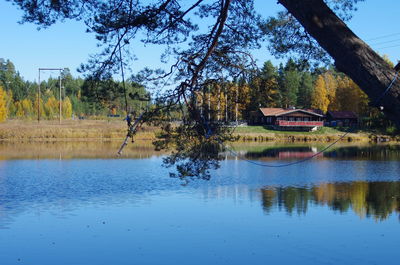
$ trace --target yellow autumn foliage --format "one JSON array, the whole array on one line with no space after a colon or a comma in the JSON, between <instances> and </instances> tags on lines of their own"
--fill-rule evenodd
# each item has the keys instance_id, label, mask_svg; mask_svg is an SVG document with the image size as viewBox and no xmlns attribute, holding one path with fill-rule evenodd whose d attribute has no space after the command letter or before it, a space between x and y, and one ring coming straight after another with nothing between
<instances>
[{"instance_id":1,"label":"yellow autumn foliage","mask_svg":"<svg viewBox=\"0 0 400 265\"><path fill-rule=\"evenodd\" d=\"M23 100L22 101L22 107L24 112L24 116L27 118L32 116L33 114L33 107L32 103L29 99L25 99Z\"/></svg>"},{"instance_id":2,"label":"yellow autumn foliage","mask_svg":"<svg viewBox=\"0 0 400 265\"><path fill-rule=\"evenodd\" d=\"M0 122L2 122L6 120L8 115L6 101L6 93L0 85Z\"/></svg>"},{"instance_id":3,"label":"yellow autumn foliage","mask_svg":"<svg viewBox=\"0 0 400 265\"><path fill-rule=\"evenodd\" d=\"M334 111L340 110L338 102L336 99L337 88L338 84L336 77L330 72L329 71L323 74L323 75L327 92L327 96L329 101L328 109Z\"/></svg>"},{"instance_id":4,"label":"yellow autumn foliage","mask_svg":"<svg viewBox=\"0 0 400 265\"><path fill-rule=\"evenodd\" d=\"M63 101L62 107L63 117L66 118L71 118L72 116L72 104L69 98L70 97L66 97Z\"/></svg>"},{"instance_id":5,"label":"yellow autumn foliage","mask_svg":"<svg viewBox=\"0 0 400 265\"><path fill-rule=\"evenodd\" d=\"M327 110L329 105L328 90L327 92L325 81L323 76L319 75L315 83L314 88L314 92L312 95L311 103L311 107L315 109L319 109L326 113Z\"/></svg>"},{"instance_id":6,"label":"yellow autumn foliage","mask_svg":"<svg viewBox=\"0 0 400 265\"><path fill-rule=\"evenodd\" d=\"M55 118L59 111L59 101L53 96L50 96L44 106L46 114L49 119Z\"/></svg>"},{"instance_id":7,"label":"yellow autumn foliage","mask_svg":"<svg viewBox=\"0 0 400 265\"><path fill-rule=\"evenodd\" d=\"M365 114L368 110L368 98L366 94L360 89L358 85L354 83L351 79L347 77L343 77L338 80L337 99L338 104L339 102L339 110L352 111L359 114Z\"/></svg>"},{"instance_id":8,"label":"yellow autumn foliage","mask_svg":"<svg viewBox=\"0 0 400 265\"><path fill-rule=\"evenodd\" d=\"M38 98L36 97L33 105L34 111L34 115L37 116L38 116L38 107L39 107L40 111L40 115L43 119L44 118L46 114L45 112L45 108L43 102L43 101L41 98L39 102L39 106L38 105Z\"/></svg>"}]
</instances>

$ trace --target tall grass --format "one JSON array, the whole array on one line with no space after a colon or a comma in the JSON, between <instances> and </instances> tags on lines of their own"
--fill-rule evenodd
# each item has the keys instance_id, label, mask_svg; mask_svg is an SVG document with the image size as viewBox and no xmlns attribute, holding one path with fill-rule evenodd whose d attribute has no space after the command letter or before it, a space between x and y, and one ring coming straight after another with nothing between
<instances>
[{"instance_id":1,"label":"tall grass","mask_svg":"<svg viewBox=\"0 0 400 265\"><path fill-rule=\"evenodd\" d=\"M40 123L33 121L10 121L0 124L0 140L44 140L48 141L61 139L66 140L91 140L95 139L104 140L116 140L123 139L126 135L127 128L126 124L122 121L87 120L79 121L65 120L60 124L56 121L40 121ZM139 130L135 138L142 140L153 140L155 136L154 137L155 128L145 127Z\"/></svg>"}]
</instances>

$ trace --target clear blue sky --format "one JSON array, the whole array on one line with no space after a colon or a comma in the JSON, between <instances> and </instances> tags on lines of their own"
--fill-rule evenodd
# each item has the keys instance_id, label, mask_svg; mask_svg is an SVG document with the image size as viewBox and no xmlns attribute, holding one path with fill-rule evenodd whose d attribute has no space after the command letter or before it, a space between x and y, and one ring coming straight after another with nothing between
<instances>
[{"instance_id":1,"label":"clear blue sky","mask_svg":"<svg viewBox=\"0 0 400 265\"><path fill-rule=\"evenodd\" d=\"M22 13L14 6L8 2L0 1L0 58L9 59L14 63L17 69L24 78L32 81L37 79L37 72L39 67L69 67L73 75L77 75L76 69L81 63L86 61L89 54L95 53L98 49L93 35L86 33L84 25L80 22L74 22L70 21L54 25L49 28L38 31L36 26L31 24L18 24ZM349 25L355 33L365 40L377 51L381 54L387 54L394 63L400 60L400 31L398 19L398 13L400 9L400 0L367 0L358 5L359 9L355 14ZM160 48L144 47L141 43L134 47L138 60L132 63L132 68L139 71L143 66L156 67L160 66L159 58ZM276 4L276 0L256 0L256 8L265 16L274 14L280 7ZM261 62L272 58L265 47L255 53L255 57Z\"/></svg>"}]
</instances>

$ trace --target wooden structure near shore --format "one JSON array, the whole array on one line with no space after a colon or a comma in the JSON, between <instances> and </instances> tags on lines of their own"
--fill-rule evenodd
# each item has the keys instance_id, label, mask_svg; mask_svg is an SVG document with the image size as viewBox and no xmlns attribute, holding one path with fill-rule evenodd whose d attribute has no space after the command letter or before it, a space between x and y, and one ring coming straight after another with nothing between
<instances>
[{"instance_id":1,"label":"wooden structure near shore","mask_svg":"<svg viewBox=\"0 0 400 265\"><path fill-rule=\"evenodd\" d=\"M264 125L280 130L301 130L308 131L313 130L324 125L324 116L321 111L317 110L303 109L288 108L290 109L278 108L260 108L259 110L251 113L249 123L253 125Z\"/></svg>"}]
</instances>

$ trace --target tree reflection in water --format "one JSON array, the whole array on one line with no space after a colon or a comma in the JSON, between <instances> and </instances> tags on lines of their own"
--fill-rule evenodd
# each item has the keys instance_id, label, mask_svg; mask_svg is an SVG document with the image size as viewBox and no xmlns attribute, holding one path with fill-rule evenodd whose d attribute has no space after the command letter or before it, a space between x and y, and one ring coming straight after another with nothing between
<instances>
[{"instance_id":1,"label":"tree reflection in water","mask_svg":"<svg viewBox=\"0 0 400 265\"><path fill-rule=\"evenodd\" d=\"M373 218L381 221L386 219L393 213L400 214L400 182L369 182L360 181L348 183L329 183L323 184L309 188L305 187L266 187L261 190L263 210L268 213L275 207L283 209L289 214L297 213L298 214L306 214L309 205L314 204L322 206L327 204L330 209L343 213L352 210L362 218Z\"/></svg>"}]
</instances>

